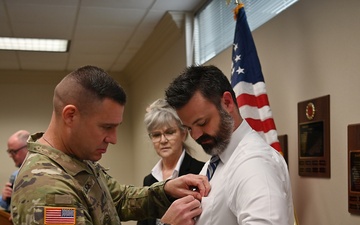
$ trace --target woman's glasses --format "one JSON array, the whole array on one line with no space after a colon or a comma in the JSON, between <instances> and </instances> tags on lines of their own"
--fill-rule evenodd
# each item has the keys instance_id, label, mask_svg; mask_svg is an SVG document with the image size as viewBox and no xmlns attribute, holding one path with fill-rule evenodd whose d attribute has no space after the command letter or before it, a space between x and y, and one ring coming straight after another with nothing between
<instances>
[{"instance_id":1,"label":"woman's glasses","mask_svg":"<svg viewBox=\"0 0 360 225\"><path fill-rule=\"evenodd\" d=\"M149 133L149 136L153 143L156 143L161 141L162 135L168 141L173 140L177 132L177 130L173 128L171 128L162 133L163 132L153 132Z\"/></svg>"}]
</instances>

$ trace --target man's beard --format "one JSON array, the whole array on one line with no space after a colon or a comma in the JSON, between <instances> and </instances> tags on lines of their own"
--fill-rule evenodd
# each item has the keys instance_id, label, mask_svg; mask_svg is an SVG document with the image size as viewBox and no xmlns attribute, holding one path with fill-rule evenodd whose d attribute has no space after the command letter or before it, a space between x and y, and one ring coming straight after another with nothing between
<instances>
[{"instance_id":1,"label":"man's beard","mask_svg":"<svg viewBox=\"0 0 360 225\"><path fill-rule=\"evenodd\" d=\"M220 122L218 130L214 137L207 134L204 134L197 139L196 142L201 145L205 152L210 155L217 155L223 152L224 152L230 141L233 130L234 122L233 118L223 109L222 108L219 110L220 118ZM202 142L206 142L208 143L202 143ZM209 141L210 139L210 143L208 141Z\"/></svg>"}]
</instances>

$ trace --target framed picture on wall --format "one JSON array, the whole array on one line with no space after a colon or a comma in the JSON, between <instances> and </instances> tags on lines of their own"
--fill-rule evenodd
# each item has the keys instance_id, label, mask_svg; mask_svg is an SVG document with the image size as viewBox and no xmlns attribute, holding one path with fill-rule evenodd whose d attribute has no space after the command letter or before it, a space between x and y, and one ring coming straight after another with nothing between
<instances>
[{"instance_id":1,"label":"framed picture on wall","mask_svg":"<svg viewBox=\"0 0 360 225\"><path fill-rule=\"evenodd\" d=\"M330 105L330 96L327 95L322 97L312 99L301 102L298 103L298 155L299 175L309 177L319 177L330 178Z\"/></svg>"}]
</instances>

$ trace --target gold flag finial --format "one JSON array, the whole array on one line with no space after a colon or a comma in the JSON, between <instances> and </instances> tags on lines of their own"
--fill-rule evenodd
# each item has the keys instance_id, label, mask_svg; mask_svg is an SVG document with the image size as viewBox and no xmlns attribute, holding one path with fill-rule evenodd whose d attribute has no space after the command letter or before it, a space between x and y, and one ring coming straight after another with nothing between
<instances>
[{"instance_id":1,"label":"gold flag finial","mask_svg":"<svg viewBox=\"0 0 360 225\"><path fill-rule=\"evenodd\" d=\"M239 11L243 6L244 8L244 5L241 0L234 0L234 2L236 5L235 9L233 10L234 14L234 19L237 20L237 16ZM226 0L226 4L228 5L230 4L232 0Z\"/></svg>"},{"instance_id":2,"label":"gold flag finial","mask_svg":"<svg viewBox=\"0 0 360 225\"><path fill-rule=\"evenodd\" d=\"M234 13L234 19L236 22L238 14L240 9L244 7L244 4L240 3L237 3L237 5L234 9L233 11Z\"/></svg>"},{"instance_id":3,"label":"gold flag finial","mask_svg":"<svg viewBox=\"0 0 360 225\"><path fill-rule=\"evenodd\" d=\"M242 2L241 0L240 0L234 0L234 3L238 5L243 3ZM232 0L226 0L226 4L229 5L230 4Z\"/></svg>"}]
</instances>

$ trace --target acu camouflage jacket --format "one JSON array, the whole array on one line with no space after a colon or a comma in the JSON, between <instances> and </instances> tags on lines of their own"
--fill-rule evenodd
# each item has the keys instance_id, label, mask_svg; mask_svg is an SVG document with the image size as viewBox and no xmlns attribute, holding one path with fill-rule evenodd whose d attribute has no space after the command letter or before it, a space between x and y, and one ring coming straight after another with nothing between
<instances>
[{"instance_id":1,"label":"acu camouflage jacket","mask_svg":"<svg viewBox=\"0 0 360 225\"><path fill-rule=\"evenodd\" d=\"M152 217L159 218L164 214L168 206L171 204L164 191L164 182L160 182L148 187L135 187L128 185L121 185L105 172L105 169L97 163L79 160L51 147L42 145L36 142L42 135L42 133L38 133L31 136L28 143L29 153L19 172L17 179L16 179L11 208L14 225L51 224L59 224L96 225L120 225L120 221L135 220L139 220Z\"/></svg>"}]
</instances>

